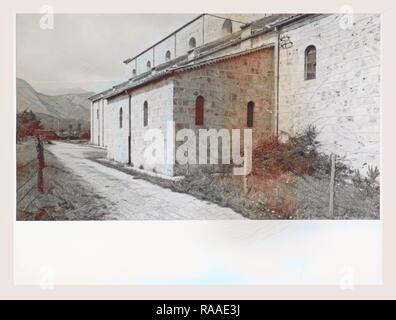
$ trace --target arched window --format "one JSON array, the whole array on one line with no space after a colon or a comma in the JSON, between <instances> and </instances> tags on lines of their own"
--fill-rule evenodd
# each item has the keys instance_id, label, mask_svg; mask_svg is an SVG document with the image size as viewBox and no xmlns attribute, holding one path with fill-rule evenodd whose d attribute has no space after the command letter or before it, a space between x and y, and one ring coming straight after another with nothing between
<instances>
[{"instance_id":1,"label":"arched window","mask_svg":"<svg viewBox=\"0 0 396 320\"><path fill-rule=\"evenodd\" d=\"M247 127L252 128L254 124L254 107L255 105L253 101L250 101L247 105Z\"/></svg>"},{"instance_id":2,"label":"arched window","mask_svg":"<svg viewBox=\"0 0 396 320\"><path fill-rule=\"evenodd\" d=\"M165 59L166 61L170 61L171 59L171 53L169 50L166 52Z\"/></svg>"},{"instance_id":3,"label":"arched window","mask_svg":"<svg viewBox=\"0 0 396 320\"><path fill-rule=\"evenodd\" d=\"M195 123L197 126L201 126L204 125L204 99L202 96L198 96L196 100L195 110L196 114L195 119Z\"/></svg>"},{"instance_id":4,"label":"arched window","mask_svg":"<svg viewBox=\"0 0 396 320\"><path fill-rule=\"evenodd\" d=\"M147 70L151 70L151 61L148 61L146 65L147 66Z\"/></svg>"},{"instance_id":5,"label":"arched window","mask_svg":"<svg viewBox=\"0 0 396 320\"><path fill-rule=\"evenodd\" d=\"M143 117L144 126L144 127L148 126L148 104L146 100L144 103Z\"/></svg>"},{"instance_id":6,"label":"arched window","mask_svg":"<svg viewBox=\"0 0 396 320\"><path fill-rule=\"evenodd\" d=\"M225 33L230 34L234 31L233 30L232 21L230 19L226 19L223 24L222 29Z\"/></svg>"},{"instance_id":7,"label":"arched window","mask_svg":"<svg viewBox=\"0 0 396 320\"><path fill-rule=\"evenodd\" d=\"M120 108L119 115L119 127L122 128L123 128L123 110L124 109Z\"/></svg>"},{"instance_id":8,"label":"arched window","mask_svg":"<svg viewBox=\"0 0 396 320\"><path fill-rule=\"evenodd\" d=\"M191 39L190 37L189 44L189 48L190 50L195 48L196 46L196 40L193 36Z\"/></svg>"},{"instance_id":9,"label":"arched window","mask_svg":"<svg viewBox=\"0 0 396 320\"><path fill-rule=\"evenodd\" d=\"M317 59L316 54L316 47L312 45L306 48L305 53L305 80L317 79L316 78L316 63Z\"/></svg>"}]
</instances>

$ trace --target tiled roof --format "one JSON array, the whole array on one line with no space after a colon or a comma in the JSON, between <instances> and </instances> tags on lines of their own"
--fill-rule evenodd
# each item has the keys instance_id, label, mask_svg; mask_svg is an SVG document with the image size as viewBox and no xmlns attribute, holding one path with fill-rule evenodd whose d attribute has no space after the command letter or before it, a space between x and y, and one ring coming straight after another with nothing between
<instances>
[{"instance_id":1,"label":"tiled roof","mask_svg":"<svg viewBox=\"0 0 396 320\"><path fill-rule=\"evenodd\" d=\"M266 45L251 49L240 52L219 57L215 58L199 60L195 60L180 66L176 66L160 71L154 72L147 76L140 79L132 80L124 82L117 86L113 87L113 89L94 96L89 99L94 101L103 98L110 98L125 93L129 90L145 85L154 81L160 80L166 76L191 70L193 70L209 65L228 60L235 58L253 53L267 48L272 45Z\"/></svg>"},{"instance_id":2,"label":"tiled roof","mask_svg":"<svg viewBox=\"0 0 396 320\"><path fill-rule=\"evenodd\" d=\"M157 67L147 73L141 74L110 89L95 95L88 99L95 101L104 98L110 98L124 93L128 90L136 88L161 79L171 74L196 69L211 64L248 54L268 47L268 45L255 48L236 53L214 58L208 58L216 52L230 46L239 43L241 40L239 33L225 39L217 41L195 49L197 56L189 61L187 54ZM306 15L302 14L274 14L254 22L249 25L254 35L260 32L268 32L273 27L286 24Z\"/></svg>"},{"instance_id":3,"label":"tiled roof","mask_svg":"<svg viewBox=\"0 0 396 320\"><path fill-rule=\"evenodd\" d=\"M197 69L207 65L213 64L227 60L250 54L267 48L273 46L273 44L269 45L265 45L255 48L239 52L232 54L226 55L219 57L208 59L201 61L195 61L185 65L175 68L174 69L175 72L180 72L195 69Z\"/></svg>"}]
</instances>

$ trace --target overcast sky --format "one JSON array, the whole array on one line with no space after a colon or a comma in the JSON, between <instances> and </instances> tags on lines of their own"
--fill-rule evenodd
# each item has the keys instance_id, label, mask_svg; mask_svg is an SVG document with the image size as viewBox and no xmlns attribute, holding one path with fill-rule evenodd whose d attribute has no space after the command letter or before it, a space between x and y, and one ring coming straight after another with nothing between
<instances>
[{"instance_id":1,"label":"overcast sky","mask_svg":"<svg viewBox=\"0 0 396 320\"><path fill-rule=\"evenodd\" d=\"M17 46L16 61L17 76L27 81L38 91L49 94L59 94L66 89L75 88L91 91L98 92L127 79L127 67L122 63L125 59L139 53L196 16L196 14L162 14L158 15L106 14L55 14L54 30L44 30L40 28L40 22L41 15L33 14L21 14L17 16L16 35L16 42Z\"/></svg>"}]
</instances>

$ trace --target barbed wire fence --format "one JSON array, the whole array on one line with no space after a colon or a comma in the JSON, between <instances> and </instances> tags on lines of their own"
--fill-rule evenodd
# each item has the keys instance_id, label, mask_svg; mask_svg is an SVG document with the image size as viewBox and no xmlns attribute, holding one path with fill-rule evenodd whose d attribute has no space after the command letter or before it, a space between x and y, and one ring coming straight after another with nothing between
<instances>
[{"instance_id":1,"label":"barbed wire fence","mask_svg":"<svg viewBox=\"0 0 396 320\"><path fill-rule=\"evenodd\" d=\"M45 197L52 192L53 189L56 185L56 181L54 178L59 171L65 171L53 163L52 156L45 148L45 141L39 137L35 137L35 141L30 140L26 140L25 143L32 144L34 143L35 151L28 153L31 155L35 154L34 157L26 162L19 157L18 161L23 163L17 164L17 212L29 215L33 215L33 212L38 211L46 206Z\"/></svg>"},{"instance_id":2,"label":"barbed wire fence","mask_svg":"<svg viewBox=\"0 0 396 320\"><path fill-rule=\"evenodd\" d=\"M346 217L360 218L379 218L380 214L380 169L375 164L379 158L379 151L369 150L359 150L329 143L321 142L318 151L321 154L326 156L323 164L328 167L324 178L324 184L328 186L321 195L328 199L328 218ZM346 137L342 136L344 142L353 140L353 136ZM316 188L317 184L313 181L311 188ZM362 141L358 141L360 146L362 146ZM358 170L356 162L360 165ZM370 134L375 134L371 131Z\"/></svg>"},{"instance_id":3,"label":"barbed wire fence","mask_svg":"<svg viewBox=\"0 0 396 320\"><path fill-rule=\"evenodd\" d=\"M355 219L380 218L380 170L375 166L366 165L365 169L355 169L349 162L352 153L342 156L345 152L341 151L338 154L334 147L332 150L319 151L319 157L315 165L322 166L319 170L306 177L298 177L295 190L298 195L299 202L304 204L306 212L300 215L305 218L315 218L320 211L322 218L329 219ZM366 154L359 155L363 159ZM358 155L356 151L353 155Z\"/></svg>"}]
</instances>

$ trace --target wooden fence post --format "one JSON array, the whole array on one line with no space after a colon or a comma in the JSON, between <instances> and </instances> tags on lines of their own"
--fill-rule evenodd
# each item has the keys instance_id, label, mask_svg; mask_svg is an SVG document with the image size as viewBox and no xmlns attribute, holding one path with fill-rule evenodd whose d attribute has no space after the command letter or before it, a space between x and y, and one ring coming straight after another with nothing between
<instances>
[{"instance_id":1,"label":"wooden fence post","mask_svg":"<svg viewBox=\"0 0 396 320\"><path fill-rule=\"evenodd\" d=\"M244 175L243 178L243 187L244 193L246 196L249 192L248 183L248 176Z\"/></svg>"},{"instance_id":2,"label":"wooden fence post","mask_svg":"<svg viewBox=\"0 0 396 320\"><path fill-rule=\"evenodd\" d=\"M333 217L334 215L334 211L335 191L335 184L336 164L336 156L337 155L333 154L331 156L331 168L330 187L330 194L329 213L330 217Z\"/></svg>"},{"instance_id":3,"label":"wooden fence post","mask_svg":"<svg viewBox=\"0 0 396 320\"><path fill-rule=\"evenodd\" d=\"M42 193L44 192L44 182L43 169L45 168L44 149L43 143L39 136L38 138L37 136L37 144L36 149L37 149L38 169L38 185L37 187L39 192Z\"/></svg>"}]
</instances>

